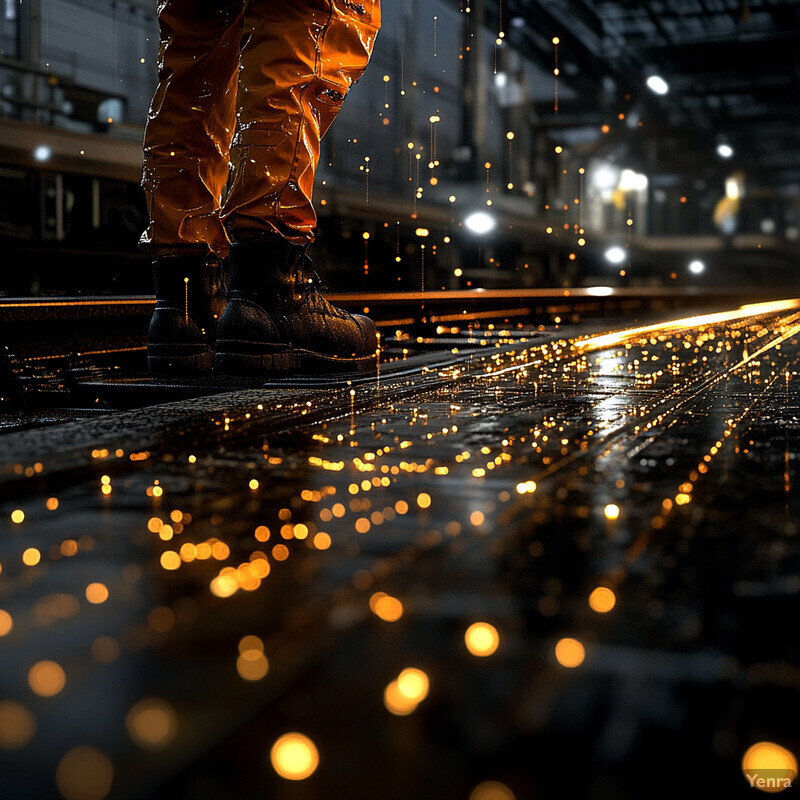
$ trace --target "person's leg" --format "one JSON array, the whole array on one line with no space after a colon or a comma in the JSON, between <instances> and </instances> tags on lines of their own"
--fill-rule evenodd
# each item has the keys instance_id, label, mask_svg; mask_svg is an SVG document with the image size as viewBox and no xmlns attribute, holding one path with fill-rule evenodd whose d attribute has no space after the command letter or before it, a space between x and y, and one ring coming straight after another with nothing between
<instances>
[{"instance_id":1,"label":"person's leg","mask_svg":"<svg viewBox=\"0 0 800 800\"><path fill-rule=\"evenodd\" d=\"M228 241L219 213L222 192L228 180L230 145L235 126L235 108L244 0L160 0L158 8L160 39L158 79L145 131L142 185L149 213L149 223L140 240L141 249L152 254L157 303L148 334L148 363L153 371L204 370L212 366L216 324L225 306L220 259L227 255Z\"/></svg>"},{"instance_id":2,"label":"person's leg","mask_svg":"<svg viewBox=\"0 0 800 800\"><path fill-rule=\"evenodd\" d=\"M160 42L158 68L158 84L153 97L145 130L142 185L147 202L149 223L140 240L141 247L154 254L182 252L226 254L228 240L219 217L221 196L229 176L230 146L236 123L236 98L244 0L160 0L158 8Z\"/></svg>"},{"instance_id":3,"label":"person's leg","mask_svg":"<svg viewBox=\"0 0 800 800\"><path fill-rule=\"evenodd\" d=\"M222 214L232 240L252 239L265 231L274 232L300 245L312 241L316 220L311 198L322 138L339 112L346 95L367 66L380 25L380 0L248 0L245 13L238 98L238 128L232 146L234 173Z\"/></svg>"},{"instance_id":4,"label":"person's leg","mask_svg":"<svg viewBox=\"0 0 800 800\"><path fill-rule=\"evenodd\" d=\"M217 368L224 372L243 373L310 366L357 369L374 365L377 343L374 324L363 316L351 315L329 304L321 294L319 280L305 253L317 227L312 196L321 140L339 111L350 87L366 69L380 24L380 0L249 0L246 6L238 104L239 126L231 148L234 171L222 214L231 241L229 303L220 323L217 339Z\"/></svg>"}]
</instances>

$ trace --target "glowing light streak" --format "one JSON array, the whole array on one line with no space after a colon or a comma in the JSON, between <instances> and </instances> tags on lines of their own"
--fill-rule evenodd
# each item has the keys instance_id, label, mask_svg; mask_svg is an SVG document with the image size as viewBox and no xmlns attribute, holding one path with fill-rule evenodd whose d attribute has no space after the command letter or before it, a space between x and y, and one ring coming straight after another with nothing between
<instances>
[{"instance_id":1,"label":"glowing light streak","mask_svg":"<svg viewBox=\"0 0 800 800\"><path fill-rule=\"evenodd\" d=\"M646 334L669 330L695 328L743 319L752 316L796 309L800 308L800 299L786 300L744 305L735 310L700 315L663 322L596 336L576 343L576 347L582 352L596 350L621 344L629 340Z\"/></svg>"}]
</instances>

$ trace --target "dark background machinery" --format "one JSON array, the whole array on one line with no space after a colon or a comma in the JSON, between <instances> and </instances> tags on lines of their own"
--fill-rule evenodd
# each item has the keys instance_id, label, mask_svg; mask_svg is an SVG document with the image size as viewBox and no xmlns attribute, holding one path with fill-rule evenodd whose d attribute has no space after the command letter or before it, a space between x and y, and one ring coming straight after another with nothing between
<instances>
[{"instance_id":1,"label":"dark background machinery","mask_svg":"<svg viewBox=\"0 0 800 800\"><path fill-rule=\"evenodd\" d=\"M325 143L316 193L321 245L314 249L332 288L396 290L585 286L771 286L791 292L800 283L795 265L800 245L799 3L773 0L576 1L536 0L384 0L384 22L371 66L351 95ZM157 36L153 4L144 0L26 0L4 3L0 31L0 231L6 264L0 287L3 296L150 293L148 262L135 244L145 220L139 181L142 131L155 79Z\"/></svg>"}]
</instances>

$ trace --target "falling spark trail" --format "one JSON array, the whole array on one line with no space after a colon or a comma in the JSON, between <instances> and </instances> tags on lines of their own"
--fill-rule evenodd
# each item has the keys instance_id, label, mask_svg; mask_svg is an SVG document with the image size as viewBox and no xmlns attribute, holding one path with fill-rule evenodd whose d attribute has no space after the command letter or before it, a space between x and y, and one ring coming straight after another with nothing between
<instances>
[{"instance_id":1,"label":"falling spark trail","mask_svg":"<svg viewBox=\"0 0 800 800\"><path fill-rule=\"evenodd\" d=\"M552 40L554 47L554 113L558 115L559 108L558 85L559 68L558 63L558 45L560 41L558 37L554 37Z\"/></svg>"},{"instance_id":2,"label":"falling spark trail","mask_svg":"<svg viewBox=\"0 0 800 800\"><path fill-rule=\"evenodd\" d=\"M425 246L423 243L421 246L421 292L423 295L421 302L421 308L424 309L425 276Z\"/></svg>"}]
</instances>

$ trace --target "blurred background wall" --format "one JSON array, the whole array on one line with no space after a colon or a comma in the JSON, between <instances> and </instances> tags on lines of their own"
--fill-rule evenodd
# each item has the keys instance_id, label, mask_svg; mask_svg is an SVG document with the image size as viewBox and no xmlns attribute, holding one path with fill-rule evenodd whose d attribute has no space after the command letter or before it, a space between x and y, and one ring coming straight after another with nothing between
<instances>
[{"instance_id":1,"label":"blurred background wall","mask_svg":"<svg viewBox=\"0 0 800 800\"><path fill-rule=\"evenodd\" d=\"M315 197L321 230L315 252L332 288L412 289L579 285L686 286L773 285L790 293L797 288L800 244L800 62L800 3L775 0L678 0L674 2L610 0L383 0L383 26L369 70L353 90L325 142ZM151 293L148 262L135 243L146 222L139 184L143 127L156 78L157 33L154 2L133 0L3 0L0 27L0 233L6 265L0 284L1 295Z\"/></svg>"}]
</instances>

